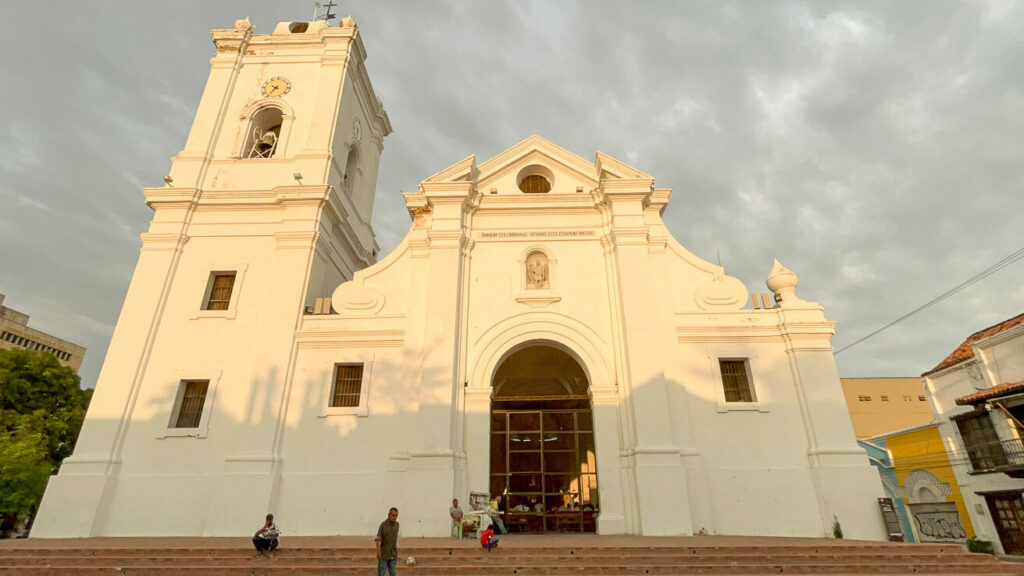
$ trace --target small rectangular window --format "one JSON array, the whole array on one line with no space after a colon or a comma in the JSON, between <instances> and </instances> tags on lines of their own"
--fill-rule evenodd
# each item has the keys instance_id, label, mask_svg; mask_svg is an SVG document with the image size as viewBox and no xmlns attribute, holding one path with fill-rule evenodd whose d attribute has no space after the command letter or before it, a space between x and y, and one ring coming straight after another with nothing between
<instances>
[{"instance_id":1,"label":"small rectangular window","mask_svg":"<svg viewBox=\"0 0 1024 576\"><path fill-rule=\"evenodd\" d=\"M911 395L903 395L903 400L906 402L911 402L913 399Z\"/></svg>"},{"instance_id":2,"label":"small rectangular window","mask_svg":"<svg viewBox=\"0 0 1024 576\"><path fill-rule=\"evenodd\" d=\"M926 401L926 397L923 395L919 395L918 398L918 400L922 402Z\"/></svg>"},{"instance_id":3,"label":"small rectangular window","mask_svg":"<svg viewBox=\"0 0 1024 576\"><path fill-rule=\"evenodd\" d=\"M174 420L173 428L195 428L199 427L205 401L209 384L209 380L194 380L190 381L182 381L181 384L184 388L178 412Z\"/></svg>"},{"instance_id":4,"label":"small rectangular window","mask_svg":"<svg viewBox=\"0 0 1024 576\"><path fill-rule=\"evenodd\" d=\"M754 393L750 384L750 378L746 359L735 359L731 360L719 359L725 397L725 402L751 402L755 401Z\"/></svg>"},{"instance_id":5,"label":"small rectangular window","mask_svg":"<svg viewBox=\"0 0 1024 576\"><path fill-rule=\"evenodd\" d=\"M889 397L886 395L881 395L880 399L881 399L882 402L887 402L889 401Z\"/></svg>"},{"instance_id":6,"label":"small rectangular window","mask_svg":"<svg viewBox=\"0 0 1024 576\"><path fill-rule=\"evenodd\" d=\"M859 395L858 397L858 401L865 402L870 402L873 398L869 395Z\"/></svg>"},{"instance_id":7,"label":"small rectangular window","mask_svg":"<svg viewBox=\"0 0 1024 576\"><path fill-rule=\"evenodd\" d=\"M236 274L235 272L213 273L210 282L209 295L203 310L228 310L231 299L232 292Z\"/></svg>"},{"instance_id":8,"label":"small rectangular window","mask_svg":"<svg viewBox=\"0 0 1024 576\"><path fill-rule=\"evenodd\" d=\"M358 407L360 402L363 368L363 364L342 364L336 366L334 383L331 396L330 407Z\"/></svg>"}]
</instances>

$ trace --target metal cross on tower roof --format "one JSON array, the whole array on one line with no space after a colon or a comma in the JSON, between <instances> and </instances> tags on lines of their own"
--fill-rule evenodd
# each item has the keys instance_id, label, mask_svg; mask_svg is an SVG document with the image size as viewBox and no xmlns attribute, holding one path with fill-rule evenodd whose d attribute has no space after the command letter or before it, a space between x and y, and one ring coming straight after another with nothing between
<instances>
[{"instance_id":1,"label":"metal cross on tower roof","mask_svg":"<svg viewBox=\"0 0 1024 576\"><path fill-rule=\"evenodd\" d=\"M331 13L331 9L337 6L332 0L324 4L315 1L315 4L313 21L321 20L328 21L337 18L336 14ZM323 7L324 12L321 16L320 11Z\"/></svg>"}]
</instances>

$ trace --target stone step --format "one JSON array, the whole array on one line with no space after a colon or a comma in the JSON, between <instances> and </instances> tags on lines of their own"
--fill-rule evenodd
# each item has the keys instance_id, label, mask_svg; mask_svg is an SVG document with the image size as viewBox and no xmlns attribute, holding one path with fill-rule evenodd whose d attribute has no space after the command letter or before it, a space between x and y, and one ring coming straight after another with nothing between
<instances>
[{"instance_id":1,"label":"stone step","mask_svg":"<svg viewBox=\"0 0 1024 576\"><path fill-rule=\"evenodd\" d=\"M891 564L840 566L829 564L815 564L792 566L781 565L765 566L740 565L734 566L706 565L643 568L634 566L572 567L562 566L524 569L487 567L488 576L552 576L566 574L613 576L631 576L734 575L825 574L836 575L859 574L910 575L984 574L989 575L1022 574L1018 567L1004 564L977 566L934 564ZM354 567L322 566L286 566L260 565L237 567L184 565L159 567L126 565L116 566L72 568L64 567L0 567L0 575L49 576L92 576L96 575L149 576L193 575L216 576L267 576L289 574L331 574L343 576L369 574L375 569L374 565ZM402 567L398 570L405 576L415 575L432 576L477 576L483 573L479 567Z\"/></svg>"},{"instance_id":2,"label":"stone step","mask_svg":"<svg viewBox=\"0 0 1024 576\"><path fill-rule=\"evenodd\" d=\"M565 557L590 556L594 557L657 556L678 556L683 555L706 556L772 556L782 554L813 554L826 553L834 555L852 554L889 556L894 555L947 555L964 553L960 547L932 545L898 544L875 546L835 546L821 547L799 546L729 547L697 547L689 548L671 547L649 548L623 547L593 548L506 548L504 551L526 556ZM35 548L27 546L0 548L0 558L30 554L38 556L56 555L65 556L93 556L101 552L108 556L133 557L158 555L197 556L246 556L252 553L252 548ZM374 553L372 546L357 548L289 548L285 540L280 553L289 553L293 550L300 550L304 556L344 557L372 557ZM476 543L460 543L451 547L421 548L403 545L401 549L403 555L427 556L447 556L467 550L478 550Z\"/></svg>"},{"instance_id":3,"label":"stone step","mask_svg":"<svg viewBox=\"0 0 1024 576\"><path fill-rule=\"evenodd\" d=\"M402 542L399 572L404 576L641 576L808 574L859 575L1024 574L1024 565L1000 562L988 555L971 554L954 545L777 540L777 544L763 540L746 545L731 539L681 541L679 546L661 545L665 540L651 539L656 545L622 545L622 540L595 538L548 546L547 539L518 539L510 536L497 551L485 552L470 540L412 539ZM245 539L98 539L55 541L22 541L0 544L0 574L82 576L104 575L111 576L225 576L326 575L353 576L374 573L376 562L372 546L362 538L342 537L334 539L283 539L283 548L272 558L255 558ZM418 560L414 567L404 566L408 555Z\"/></svg>"},{"instance_id":4,"label":"stone step","mask_svg":"<svg viewBox=\"0 0 1024 576\"><path fill-rule=\"evenodd\" d=\"M826 554L808 555L790 554L763 556L741 555L701 556L648 556L642 555L606 557L585 556L563 557L506 554L500 549L490 553L484 552L437 556L415 555L418 567L446 565L505 566L600 566L604 565L643 566L711 565L820 564L863 565L905 563L935 563L935 557L921 554L907 555L851 554L844 555ZM331 565L336 566L364 566L376 561L373 555L327 557L304 555L301 550L275 554L274 558L260 559L250 553L227 556L168 555L165 551L149 556L125 557L114 555L74 556L38 556L28 555L0 558L0 566L79 566L83 567L125 564L153 566L160 566L181 564L231 566L248 565L266 560L273 563L297 566ZM992 556L961 554L944 558L942 564L980 564L997 562Z\"/></svg>"}]
</instances>

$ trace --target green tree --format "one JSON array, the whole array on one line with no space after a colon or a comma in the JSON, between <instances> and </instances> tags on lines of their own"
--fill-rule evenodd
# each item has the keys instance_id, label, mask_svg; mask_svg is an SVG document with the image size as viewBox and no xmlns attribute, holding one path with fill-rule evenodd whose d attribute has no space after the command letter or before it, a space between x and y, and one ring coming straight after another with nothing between
<instances>
[{"instance_id":1,"label":"green tree","mask_svg":"<svg viewBox=\"0 0 1024 576\"><path fill-rule=\"evenodd\" d=\"M26 350L0 350L0 517L4 528L9 529L18 516L34 514L50 475L56 472L62 460L72 452L93 391L79 388L79 378L72 369L62 366L52 354Z\"/></svg>"},{"instance_id":2,"label":"green tree","mask_svg":"<svg viewBox=\"0 0 1024 576\"><path fill-rule=\"evenodd\" d=\"M19 516L32 514L37 506L54 467L47 456L42 436L36 433L19 431L0 435L0 512L12 520Z\"/></svg>"}]
</instances>

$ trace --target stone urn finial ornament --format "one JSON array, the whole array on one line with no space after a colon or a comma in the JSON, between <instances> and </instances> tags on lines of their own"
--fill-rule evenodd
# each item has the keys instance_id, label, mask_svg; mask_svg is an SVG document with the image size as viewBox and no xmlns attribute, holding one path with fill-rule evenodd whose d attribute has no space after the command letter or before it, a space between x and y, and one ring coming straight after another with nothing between
<instances>
[{"instance_id":1,"label":"stone urn finial ornament","mask_svg":"<svg viewBox=\"0 0 1024 576\"><path fill-rule=\"evenodd\" d=\"M775 295L776 301L784 303L787 301L798 301L796 294L796 288L799 282L798 276L793 272L785 267L775 258L773 267L769 276L766 281L766 285Z\"/></svg>"}]
</instances>

